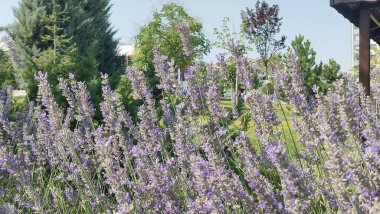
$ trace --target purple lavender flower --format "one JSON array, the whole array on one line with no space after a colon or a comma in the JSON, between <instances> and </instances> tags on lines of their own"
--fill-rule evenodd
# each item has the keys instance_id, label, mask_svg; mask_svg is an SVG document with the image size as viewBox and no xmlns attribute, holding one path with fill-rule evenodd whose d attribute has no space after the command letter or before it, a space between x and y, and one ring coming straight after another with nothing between
<instances>
[{"instance_id":1,"label":"purple lavender flower","mask_svg":"<svg viewBox=\"0 0 380 214\"><path fill-rule=\"evenodd\" d=\"M155 73L160 79L160 82L157 87L164 90L167 93L171 93L176 92L176 89L178 89L178 84L176 80L176 71L174 67L173 66L174 63L172 61L171 65L169 64L167 56L161 56L159 47L155 47L153 51L154 58L153 61Z\"/></svg>"},{"instance_id":2,"label":"purple lavender flower","mask_svg":"<svg viewBox=\"0 0 380 214\"><path fill-rule=\"evenodd\" d=\"M275 70L275 95L264 95L252 85L251 68L236 41L230 40L238 79L244 86L243 102L253 121L246 129L255 133L251 136L235 127L236 119L226 117L225 109L220 106L220 80L225 81L225 57L220 55L220 66L206 65L206 74L198 63L186 68L185 76L188 86L186 93L180 93L173 78L168 78L173 72L167 57L160 55L158 49L154 50L155 69L165 95L157 107L150 88L142 72L133 67L128 67L126 73L132 84L135 99L140 99L143 103L138 108L137 118L133 121L120 99L120 95L111 88L106 75L102 75L103 100L100 105L102 120L94 121L94 109L84 83L76 81L74 75L69 74L69 80L61 79L59 86L69 105L65 110L55 102L46 72L38 72L35 76L39 88L37 102L26 105L23 111L13 114L11 88L3 88L0 92L0 211L29 212L41 212L148 213L152 212L183 213L241 213L275 213L330 212L377 212L379 208L380 160L380 135L378 105L380 90L374 90L373 96L363 97L363 88L351 77L333 84L334 89L324 94L314 87L315 99L306 99L303 78L296 63L290 59L288 68ZM279 131L282 127L275 103L279 103L280 95L288 97L292 118L288 130L296 136L293 148L289 144L284 132ZM293 157L291 149L300 149L302 155ZM187 33L184 27L179 25L178 30ZM379 85L380 79L374 78L374 85Z\"/></svg>"},{"instance_id":3,"label":"purple lavender flower","mask_svg":"<svg viewBox=\"0 0 380 214\"><path fill-rule=\"evenodd\" d=\"M267 155L279 172L281 179L282 190L281 192L284 198L285 209L290 212L293 213L303 212L309 209L309 205L313 198L314 192L312 186L308 185L309 181L307 179L306 175L301 171L295 168L293 164L289 161L285 151L280 143L276 145L268 145L265 150Z\"/></svg>"},{"instance_id":4,"label":"purple lavender flower","mask_svg":"<svg viewBox=\"0 0 380 214\"><path fill-rule=\"evenodd\" d=\"M194 51L194 50L190 43L190 37L189 22L185 21L184 21L179 24L177 24L176 28L177 32L179 32L180 33L183 46L183 51L184 55L189 56L191 56Z\"/></svg>"},{"instance_id":5,"label":"purple lavender flower","mask_svg":"<svg viewBox=\"0 0 380 214\"><path fill-rule=\"evenodd\" d=\"M278 212L284 212L284 206L282 202L278 200L280 197L274 193L272 185L268 182L266 178L260 174L257 164L260 162L260 157L257 155L255 150L249 146L250 142L248 138L248 134L246 132L242 132L235 140L234 145L237 149L239 156L238 158L242 165L243 174L249 186L257 196L259 202L258 206L266 212L271 212L269 213Z\"/></svg>"},{"instance_id":6,"label":"purple lavender flower","mask_svg":"<svg viewBox=\"0 0 380 214\"><path fill-rule=\"evenodd\" d=\"M126 72L127 77L130 79L134 93L137 99L143 99L147 102L147 106L154 107L154 100L151 93L151 90L148 85L143 73L139 71L134 67L127 67Z\"/></svg>"},{"instance_id":7,"label":"purple lavender flower","mask_svg":"<svg viewBox=\"0 0 380 214\"><path fill-rule=\"evenodd\" d=\"M188 111L189 116L193 117L198 115L205 107L203 103L203 101L205 98L204 92L203 94L202 92L207 89L204 83L203 85L203 81L199 80L199 76L197 72L199 68L199 66L195 65L194 66L190 66L186 73L185 74L185 78L187 82L187 90L186 97L185 101L187 102L189 106Z\"/></svg>"},{"instance_id":8,"label":"purple lavender flower","mask_svg":"<svg viewBox=\"0 0 380 214\"><path fill-rule=\"evenodd\" d=\"M211 117L214 121L216 121L221 118L225 117L226 113L224 109L220 107L220 94L218 90L219 89L218 80L219 76L216 70L210 66L208 66L207 69L207 89L205 99L206 97L206 106L208 107L209 113Z\"/></svg>"}]
</instances>

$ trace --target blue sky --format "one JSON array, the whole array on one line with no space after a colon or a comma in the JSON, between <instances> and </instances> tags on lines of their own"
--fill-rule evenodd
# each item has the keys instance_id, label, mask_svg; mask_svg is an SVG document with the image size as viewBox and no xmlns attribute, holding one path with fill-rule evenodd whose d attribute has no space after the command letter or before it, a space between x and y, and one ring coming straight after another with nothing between
<instances>
[{"instance_id":1,"label":"blue sky","mask_svg":"<svg viewBox=\"0 0 380 214\"><path fill-rule=\"evenodd\" d=\"M301 34L310 40L312 46L317 54L316 60L327 62L329 58L334 58L341 66L343 71L349 69L351 65L350 28L350 23L334 9L329 6L329 0L266 0L271 4L278 4L280 7L280 14L283 18L282 32L287 38L287 45L289 45L296 35ZM232 27L238 31L240 27L240 11L247 7L253 8L255 4L256 0L183 0L181 1L174 1L180 3L187 9L188 13L202 21L204 28L204 32L207 38L212 41L216 39L214 33L214 28L219 28L222 24L223 17L229 17L231 21ZM131 42L139 27L148 22L151 17L152 11L159 10L162 4L170 1L164 0L110 0L113 5L110 19L112 24L118 31L117 36L123 42ZM12 7L18 6L18 0L0 0L0 26L6 25L14 21ZM221 50L213 49L209 55L204 58L208 61L214 60L216 54ZM253 52L251 55L256 56Z\"/></svg>"}]
</instances>

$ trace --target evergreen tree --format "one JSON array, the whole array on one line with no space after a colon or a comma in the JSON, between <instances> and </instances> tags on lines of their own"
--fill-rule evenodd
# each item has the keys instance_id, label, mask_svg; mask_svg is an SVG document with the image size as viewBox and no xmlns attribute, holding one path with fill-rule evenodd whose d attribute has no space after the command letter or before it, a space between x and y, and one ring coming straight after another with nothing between
<instances>
[{"instance_id":1,"label":"evergreen tree","mask_svg":"<svg viewBox=\"0 0 380 214\"><path fill-rule=\"evenodd\" d=\"M111 5L109 0L59 0L61 1L69 6L69 16L72 18L65 29L66 34L73 36L73 40L77 45L80 55L85 57L93 55L93 54L96 49L96 61L98 64L98 70L101 72L111 74L117 70L117 60L116 53L118 40L114 39L114 36L116 32L111 26L109 21Z\"/></svg>"},{"instance_id":2,"label":"evergreen tree","mask_svg":"<svg viewBox=\"0 0 380 214\"><path fill-rule=\"evenodd\" d=\"M329 61L328 63L323 65L321 74L321 78L323 83L321 90L325 93L329 90L328 89L332 87L332 83L338 79L341 78L341 74L339 72L341 67L340 66L334 59L329 59Z\"/></svg>"},{"instance_id":3,"label":"evergreen tree","mask_svg":"<svg viewBox=\"0 0 380 214\"><path fill-rule=\"evenodd\" d=\"M299 35L295 37L295 38L291 43L291 49L289 48L288 52L294 52L297 54L299 66L305 80L305 85L307 88L308 94L312 94L312 87L319 82L321 67L321 65L316 65L315 59L316 55L316 54L315 50L311 47L311 44L309 40L304 41L304 37L303 35Z\"/></svg>"},{"instance_id":4,"label":"evergreen tree","mask_svg":"<svg viewBox=\"0 0 380 214\"><path fill-rule=\"evenodd\" d=\"M110 26L109 20L110 8L109 0L21 0L18 9L13 10L17 21L9 28L10 35L14 38L18 52L19 52L24 63L23 74L25 81L29 83L28 94L32 99L36 94L36 86L34 80L34 74L39 70L49 73L49 80L52 85L56 85L58 77L62 76L67 77L69 73L74 73L77 79L86 82L88 86L93 98L100 101L100 80L99 76L100 72L109 73L113 73L116 69L116 52L117 40L113 39L115 33Z\"/></svg>"},{"instance_id":5,"label":"evergreen tree","mask_svg":"<svg viewBox=\"0 0 380 214\"><path fill-rule=\"evenodd\" d=\"M71 43L76 45L80 58L77 58L85 65L87 60L92 61L95 52L95 57L98 71L109 73L115 72L117 63L116 50L118 40L113 39L115 32L109 23L110 9L110 5L109 0L57 0L53 1L49 0L21 0L18 8L14 10L16 21L10 28L9 31L16 44L16 48L21 55L24 61L30 61L30 63L34 63L32 58L36 56L41 52L53 47L55 45L46 39L46 35L52 30L45 27L46 17L54 18L51 14L59 8L63 10L67 19L58 25L62 28L61 34L66 35L66 38L72 38Z\"/></svg>"},{"instance_id":6,"label":"evergreen tree","mask_svg":"<svg viewBox=\"0 0 380 214\"><path fill-rule=\"evenodd\" d=\"M52 0L51 7L47 7L48 13L50 15L43 16L41 17L45 27L45 34L41 36L41 40L45 42L49 45L48 49L52 49L53 56L53 63L56 64L57 54L63 51L67 52L67 47L69 47L72 39L72 37L68 38L68 36L63 33L63 27L66 22L68 22L69 18L67 14L67 5L62 6L56 3L56 0ZM68 52L71 53L73 50L69 50Z\"/></svg>"},{"instance_id":7,"label":"evergreen tree","mask_svg":"<svg viewBox=\"0 0 380 214\"><path fill-rule=\"evenodd\" d=\"M67 77L69 72L72 72L75 68L74 58L76 49L74 44L71 42L71 38L64 34L63 27L69 20L67 12L67 7L57 4L55 0L48 4L45 4L44 10L45 12L39 15L39 23L37 24L44 26L42 33L37 41L40 44L44 44L44 46L40 46L34 54L25 58L25 66L23 69L23 76L28 84L28 92L29 98L34 99L37 93L37 84L34 80L34 75L36 71L42 71L48 73L50 83L53 87L53 91L56 96L59 97L59 91L57 87L58 83L58 78L62 76Z\"/></svg>"},{"instance_id":8,"label":"evergreen tree","mask_svg":"<svg viewBox=\"0 0 380 214\"><path fill-rule=\"evenodd\" d=\"M16 87L16 82L14 74L15 72L12 64L9 59L8 55L4 51L0 49L0 87L2 87L2 85L9 85L15 87Z\"/></svg>"},{"instance_id":9,"label":"evergreen tree","mask_svg":"<svg viewBox=\"0 0 380 214\"><path fill-rule=\"evenodd\" d=\"M14 41L15 49L19 53L21 58L24 62L28 62L33 63L32 57L37 55L40 50L46 49L49 46L41 40L41 36L44 35L45 30L44 25L41 18L46 15L46 7L42 0L22 0L20 3L18 8L14 10L14 14L16 21L8 29L11 36Z\"/></svg>"},{"instance_id":10,"label":"evergreen tree","mask_svg":"<svg viewBox=\"0 0 380 214\"><path fill-rule=\"evenodd\" d=\"M315 50L311 46L311 44L309 40L304 41L304 36L298 35L291 43L291 48L288 49L288 55L293 54L294 51L297 54L299 67L302 74L304 78L304 82L309 96L313 95L313 91L312 87L315 85L319 87L322 92L326 93L331 86L334 81L340 78L339 72L340 68L339 63L338 65L334 59L330 59L328 64L324 64L321 62L318 64L315 62L316 54ZM287 60L287 57L284 58Z\"/></svg>"}]
</instances>

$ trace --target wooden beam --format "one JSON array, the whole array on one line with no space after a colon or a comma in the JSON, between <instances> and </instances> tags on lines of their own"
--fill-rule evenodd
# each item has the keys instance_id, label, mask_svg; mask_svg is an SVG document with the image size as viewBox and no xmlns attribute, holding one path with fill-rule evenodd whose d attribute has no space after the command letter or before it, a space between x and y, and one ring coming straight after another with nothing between
<instances>
[{"instance_id":1,"label":"wooden beam","mask_svg":"<svg viewBox=\"0 0 380 214\"><path fill-rule=\"evenodd\" d=\"M359 80L361 83L364 89L366 95L370 95L370 75L369 77L370 71L370 19L370 8L365 5L361 5L360 8L360 18L359 25L360 33L359 56Z\"/></svg>"}]
</instances>

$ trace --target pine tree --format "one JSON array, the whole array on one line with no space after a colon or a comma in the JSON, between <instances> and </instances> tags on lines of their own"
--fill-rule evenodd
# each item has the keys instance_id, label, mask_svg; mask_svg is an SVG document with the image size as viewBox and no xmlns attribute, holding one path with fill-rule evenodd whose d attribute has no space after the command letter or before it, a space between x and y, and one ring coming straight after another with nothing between
<instances>
[{"instance_id":1,"label":"pine tree","mask_svg":"<svg viewBox=\"0 0 380 214\"><path fill-rule=\"evenodd\" d=\"M25 65L23 75L25 80L29 83L28 94L32 99L36 94L36 86L34 82L34 74L39 70L49 73L49 81L55 86L58 77L62 76L67 77L69 72L74 73L77 79L86 82L88 86L93 98L98 99L100 92L100 72L112 74L116 69L116 51L117 41L113 39L115 32L110 26L109 20L110 8L109 0L21 0L18 9L13 10L17 21L8 29L15 42L18 50Z\"/></svg>"},{"instance_id":2,"label":"pine tree","mask_svg":"<svg viewBox=\"0 0 380 214\"><path fill-rule=\"evenodd\" d=\"M15 41L18 51L21 55L23 60L31 63L35 63L31 58L36 56L41 52L55 45L46 39L46 34L49 34L48 30L54 30L45 27L43 17L48 17L52 18L53 8L57 9L60 8L65 10L65 16L70 19L59 24L62 29L62 34L66 35L66 38L72 38L71 42L76 44L80 58L77 60L83 60L83 64L86 64L86 60L92 60L95 51L96 62L98 71L109 73L113 73L116 69L117 62L116 51L118 41L113 38L116 32L111 27L109 20L111 6L108 0L57 0L53 1L49 0L21 0L18 8L14 10L16 21L9 29L10 34Z\"/></svg>"},{"instance_id":3,"label":"pine tree","mask_svg":"<svg viewBox=\"0 0 380 214\"><path fill-rule=\"evenodd\" d=\"M11 36L15 43L15 47L16 51L20 54L21 58L24 62L33 62L32 57L37 55L39 51L47 48L49 46L40 40L41 36L44 34L45 30L43 23L41 19L46 13L44 2L41 0L24 0L20 2L18 9L14 9L14 13L16 20L14 24L10 26L8 30Z\"/></svg>"},{"instance_id":4,"label":"pine tree","mask_svg":"<svg viewBox=\"0 0 380 214\"><path fill-rule=\"evenodd\" d=\"M288 48L288 54L283 58L287 61L288 56L292 56L295 52L298 59L299 68L302 74L304 79L304 83L309 97L314 94L313 89L314 85L318 86L321 92L326 93L331 86L334 81L340 78L339 72L340 66L334 59L330 59L327 65L321 62L317 64L315 60L316 58L316 52L311 46L311 42L302 35L298 35L291 43L291 47Z\"/></svg>"},{"instance_id":5,"label":"pine tree","mask_svg":"<svg viewBox=\"0 0 380 214\"><path fill-rule=\"evenodd\" d=\"M68 36L63 33L63 27L66 22L68 22L69 18L67 14L67 5L64 5L63 9L61 5L56 4L56 0L53 0L52 3L51 8L46 8L50 11L49 15L42 17L42 20L45 26L45 34L41 36L41 40L49 44L49 49L52 49L53 53L53 63L56 64L57 57L57 53L65 51L70 53L73 52L72 48L68 51L67 49L70 45L72 37L68 38Z\"/></svg>"},{"instance_id":6,"label":"pine tree","mask_svg":"<svg viewBox=\"0 0 380 214\"><path fill-rule=\"evenodd\" d=\"M75 59L77 52L75 43L72 43L72 37L70 37L64 33L64 26L70 20L67 11L67 6L58 4L54 0L48 3L44 3L44 13L40 14L38 25L43 25L43 32L36 41L36 44L43 44L31 56L24 57L25 61L23 71L23 76L28 84L27 90L30 99L34 99L37 93L37 84L34 80L34 74L38 71L42 71L48 73L50 83L53 87L54 94L59 98L59 91L57 87L59 77L67 77L69 73L75 71L76 67Z\"/></svg>"},{"instance_id":7,"label":"pine tree","mask_svg":"<svg viewBox=\"0 0 380 214\"><path fill-rule=\"evenodd\" d=\"M69 10L71 19L69 24L65 29L68 35L73 35L73 40L78 46L79 53L84 56L91 54L96 49L96 60L98 63L98 70L101 72L111 74L115 72L117 68L117 61L116 52L118 40L113 39L116 31L112 29L111 25L109 21L111 5L109 0L67 0L66 3L71 7Z\"/></svg>"}]
</instances>

